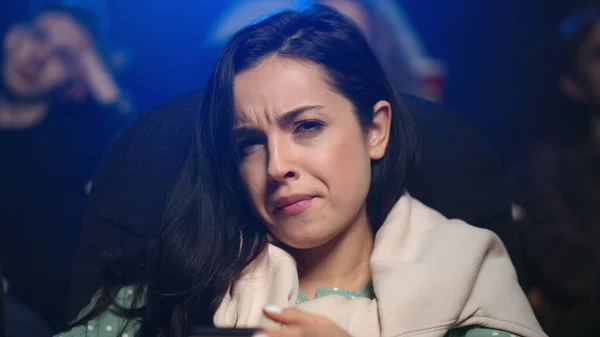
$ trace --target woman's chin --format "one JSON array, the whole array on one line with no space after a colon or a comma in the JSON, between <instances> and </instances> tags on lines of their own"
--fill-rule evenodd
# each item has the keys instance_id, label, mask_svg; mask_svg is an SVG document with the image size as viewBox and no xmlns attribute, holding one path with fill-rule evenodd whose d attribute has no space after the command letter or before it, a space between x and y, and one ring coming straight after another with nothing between
<instances>
[{"instance_id":1,"label":"woman's chin","mask_svg":"<svg viewBox=\"0 0 600 337\"><path fill-rule=\"evenodd\" d=\"M289 236L285 238L280 239L285 245L295 250L300 251L305 250L309 250L321 247L325 245L332 240L334 236L328 235L322 234L324 235L299 236Z\"/></svg>"}]
</instances>

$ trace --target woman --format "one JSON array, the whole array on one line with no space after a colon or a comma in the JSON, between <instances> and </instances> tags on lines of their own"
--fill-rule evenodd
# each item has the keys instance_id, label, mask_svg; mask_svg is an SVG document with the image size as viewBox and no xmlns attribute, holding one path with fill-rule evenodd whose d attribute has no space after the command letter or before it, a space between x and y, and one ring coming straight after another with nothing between
<instances>
[{"instance_id":1,"label":"woman","mask_svg":"<svg viewBox=\"0 0 600 337\"><path fill-rule=\"evenodd\" d=\"M404 193L417 144L413 124L358 28L330 9L319 5L304 12L285 11L248 27L236 34L223 50L207 88L205 99L199 113L197 140L167 206L163 227L151 246L148 261L139 266L138 278L128 264L113 264L107 271L107 285L65 336L80 336L89 331L111 336L183 336L194 323L227 327L261 327L265 336L471 336L478 333L492 335L544 336L517 282L514 270L499 239L490 232L449 220Z\"/></svg>"}]
</instances>

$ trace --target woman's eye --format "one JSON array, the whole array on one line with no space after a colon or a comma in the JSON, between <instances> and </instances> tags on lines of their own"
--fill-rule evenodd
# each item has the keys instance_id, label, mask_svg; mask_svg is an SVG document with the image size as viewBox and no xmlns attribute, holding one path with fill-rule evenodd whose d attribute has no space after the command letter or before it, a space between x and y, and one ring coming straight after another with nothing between
<instances>
[{"instance_id":1,"label":"woman's eye","mask_svg":"<svg viewBox=\"0 0 600 337\"><path fill-rule=\"evenodd\" d=\"M238 143L237 148L238 155L242 158L253 152L255 150L260 146L263 144L259 140L253 139L247 139Z\"/></svg>"},{"instance_id":2,"label":"woman's eye","mask_svg":"<svg viewBox=\"0 0 600 337\"><path fill-rule=\"evenodd\" d=\"M297 122L294 131L296 133L300 133L314 132L319 130L323 127L323 123L317 120L307 120L305 121Z\"/></svg>"}]
</instances>

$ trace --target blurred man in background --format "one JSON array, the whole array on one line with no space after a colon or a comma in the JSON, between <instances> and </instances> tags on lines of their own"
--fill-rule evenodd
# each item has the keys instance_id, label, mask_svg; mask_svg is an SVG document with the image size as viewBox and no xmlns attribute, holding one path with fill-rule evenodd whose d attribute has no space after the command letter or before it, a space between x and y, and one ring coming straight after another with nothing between
<instances>
[{"instance_id":1,"label":"blurred man in background","mask_svg":"<svg viewBox=\"0 0 600 337\"><path fill-rule=\"evenodd\" d=\"M600 306L598 288L600 284L600 65L600 14L598 5L594 4L570 15L561 24L558 44L559 58L559 71L558 86L570 104L565 105L564 117L568 121L561 124L555 138L546 141L529 152L516 169L512 184L516 206L515 219L519 224L525 255L528 286L526 292L537 317L545 332L554 337L600 335ZM578 128L570 129L578 120L585 120ZM566 138L557 136L566 133Z\"/></svg>"},{"instance_id":2,"label":"blurred man in background","mask_svg":"<svg viewBox=\"0 0 600 337\"><path fill-rule=\"evenodd\" d=\"M600 145L600 6L595 3L568 16L561 24L558 41L559 55L559 86L562 93L569 99L571 104L566 108L568 114L566 118L584 121L583 135L572 135L576 138L581 138L585 142L590 142L594 145Z\"/></svg>"},{"instance_id":3,"label":"blurred man in background","mask_svg":"<svg viewBox=\"0 0 600 337\"><path fill-rule=\"evenodd\" d=\"M513 189L518 195L518 202L522 210L518 221L523 242L528 286L526 291L531 304L541 325L547 334L554 337L583 336L600 336L600 306L598 293L600 266L600 152L584 149L564 151L546 150L535 151L523 164Z\"/></svg>"},{"instance_id":4,"label":"blurred man in background","mask_svg":"<svg viewBox=\"0 0 600 337\"><path fill-rule=\"evenodd\" d=\"M2 39L0 98L0 246L0 256L6 278L9 284L9 298L35 311L54 329L66 320L66 311L71 264L93 175L106 148L127 120L116 109L120 91L103 59L95 15L74 7L52 6L37 12L27 23L12 25Z\"/></svg>"}]
</instances>

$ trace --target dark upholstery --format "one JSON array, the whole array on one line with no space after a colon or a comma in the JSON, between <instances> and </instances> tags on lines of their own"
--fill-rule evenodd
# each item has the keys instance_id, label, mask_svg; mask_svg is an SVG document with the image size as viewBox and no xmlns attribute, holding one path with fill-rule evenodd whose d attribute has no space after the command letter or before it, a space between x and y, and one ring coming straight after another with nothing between
<instances>
[{"instance_id":1,"label":"dark upholstery","mask_svg":"<svg viewBox=\"0 0 600 337\"><path fill-rule=\"evenodd\" d=\"M72 316L88 302L100 279L101 262L100 255L109 247L119 247L132 254L143 246L145 241L160 225L162 212L167 194L175 182L191 144L195 115L199 108L202 96L199 91L162 105L143 115L118 138L106 155L94 182L86 214L71 286L72 299L70 305ZM403 95L406 105L412 113L422 135L422 149L419 175L410 182L409 189L414 196L449 217L462 219L476 226L492 229L502 238L516 265L520 268L520 250L515 230L512 226L508 191L503 172L494 155L482 137L456 115L440 106L408 95Z\"/></svg>"}]
</instances>

